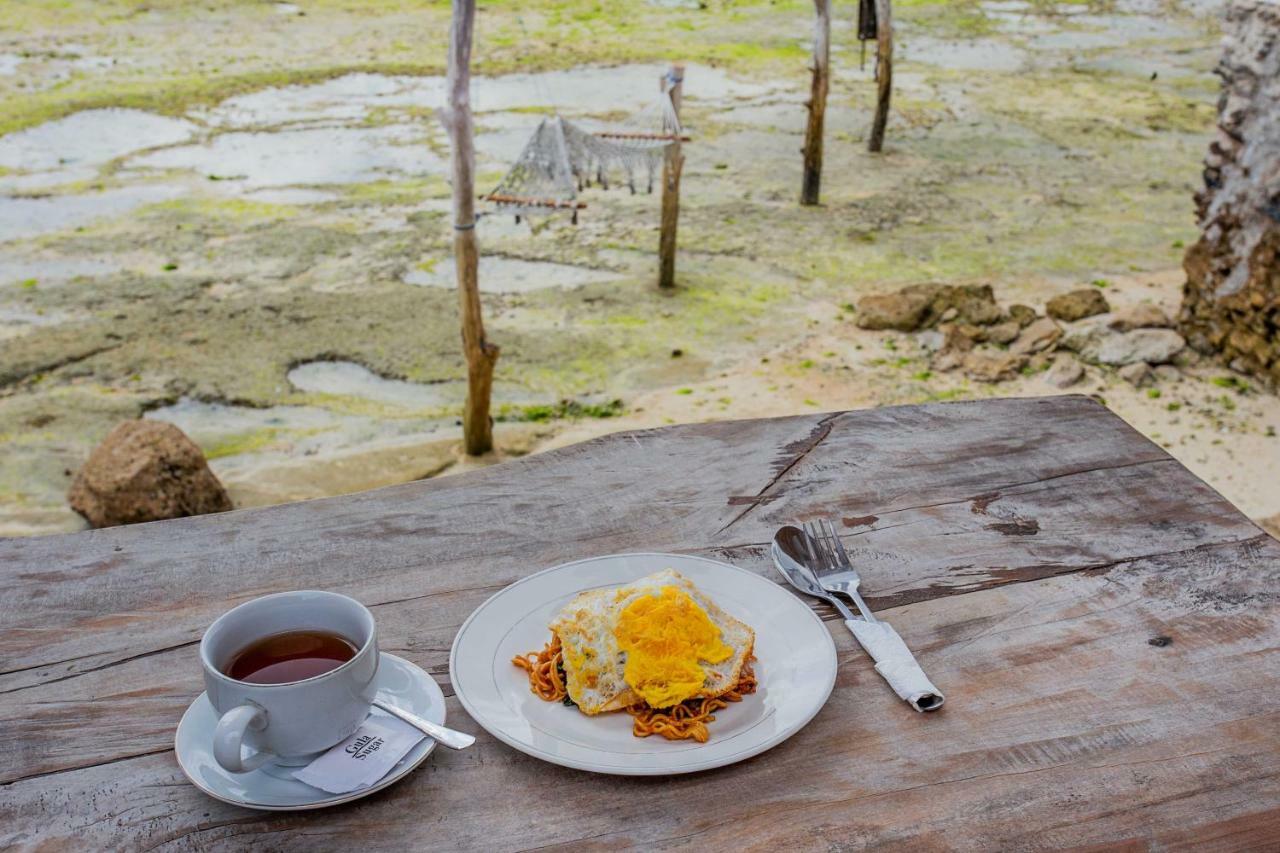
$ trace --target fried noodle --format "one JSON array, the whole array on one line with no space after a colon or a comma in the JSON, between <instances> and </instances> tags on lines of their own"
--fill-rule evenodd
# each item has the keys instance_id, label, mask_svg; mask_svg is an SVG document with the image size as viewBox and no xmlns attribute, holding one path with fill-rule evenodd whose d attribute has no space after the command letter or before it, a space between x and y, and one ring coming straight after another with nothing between
<instances>
[{"instance_id":1,"label":"fried noodle","mask_svg":"<svg viewBox=\"0 0 1280 853\"><path fill-rule=\"evenodd\" d=\"M553 632L551 641L545 645L542 651L519 655L512 659L513 664L525 670L528 675L531 691L546 701L564 701L568 696L563 666L563 651L559 636Z\"/></svg>"},{"instance_id":2,"label":"fried noodle","mask_svg":"<svg viewBox=\"0 0 1280 853\"><path fill-rule=\"evenodd\" d=\"M633 734L639 738L657 734L669 740L693 739L700 743L708 742L709 734L707 724L715 720L714 713L756 691L757 683L752 667L749 662L743 666L738 681L732 689L714 698L692 698L669 708L656 709L643 702L625 708L633 718ZM527 672L531 692L547 701L566 701L568 697L563 666L563 652L560 638L553 632L551 641L540 651L517 656L511 662Z\"/></svg>"}]
</instances>

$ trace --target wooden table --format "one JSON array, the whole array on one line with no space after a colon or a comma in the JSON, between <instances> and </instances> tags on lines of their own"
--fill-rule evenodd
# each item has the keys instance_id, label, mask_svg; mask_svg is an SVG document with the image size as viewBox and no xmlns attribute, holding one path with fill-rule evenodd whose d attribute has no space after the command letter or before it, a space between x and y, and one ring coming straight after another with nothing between
<instances>
[{"instance_id":1,"label":"wooden table","mask_svg":"<svg viewBox=\"0 0 1280 853\"><path fill-rule=\"evenodd\" d=\"M1159 448L1087 397L1062 397L934 405L690 426L620 434L464 475L321 501L79 534L0 542L0 848L213 848L411 850L427 847L497 850L545 846L847 849L868 846L1014 848L1124 843L1128 848L1280 845L1280 545ZM829 703L807 728L776 749L734 767L672 779L622 779L568 770L530 759L481 732L451 696L446 658L457 627L488 595L535 570L575 558L631 550L671 550L727 560L776 580L765 546L780 523L819 513L837 514L872 607L889 615L948 700L939 714L917 715L889 691L833 613L822 610L839 650L839 678ZM350 806L293 815L249 811L215 802L184 781L171 750L175 724L202 687L195 644L210 621L234 604L264 593L306 587L342 590L373 607L385 646L432 671L449 697L449 724L481 736L465 753L441 752L395 787Z\"/></svg>"}]
</instances>

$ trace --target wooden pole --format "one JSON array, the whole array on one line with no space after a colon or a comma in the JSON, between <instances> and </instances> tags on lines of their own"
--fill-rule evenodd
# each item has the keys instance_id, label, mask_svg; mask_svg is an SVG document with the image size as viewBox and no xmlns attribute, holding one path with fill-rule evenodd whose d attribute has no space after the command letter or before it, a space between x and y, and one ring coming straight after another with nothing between
<instances>
[{"instance_id":1,"label":"wooden pole","mask_svg":"<svg viewBox=\"0 0 1280 853\"><path fill-rule=\"evenodd\" d=\"M679 211L679 196L680 180L684 163L681 140L677 139L668 147L663 166L661 219L659 249L659 267L658 284L660 288L674 287L675 265ZM661 81L662 90L669 92L676 115L680 114L685 66L681 64L673 64L669 72Z\"/></svg>"},{"instance_id":2,"label":"wooden pole","mask_svg":"<svg viewBox=\"0 0 1280 853\"><path fill-rule=\"evenodd\" d=\"M815 205L819 203L822 165L825 110L829 86L829 68L831 0L814 0L816 14L814 36L811 93L807 104L809 115L803 152L804 158L804 169L801 201L802 205Z\"/></svg>"},{"instance_id":3,"label":"wooden pole","mask_svg":"<svg viewBox=\"0 0 1280 853\"><path fill-rule=\"evenodd\" d=\"M879 153L882 149L889 112L892 84L893 33L891 19L891 0L875 0L877 21L876 76L878 86L876 110L868 143L869 151Z\"/></svg>"},{"instance_id":4,"label":"wooden pole","mask_svg":"<svg viewBox=\"0 0 1280 853\"><path fill-rule=\"evenodd\" d=\"M500 349L485 340L478 280L479 251L475 231L475 212L473 123L469 98L470 66L475 14L475 0L453 0L447 77L448 101L442 117L451 139L452 193L456 274L460 305L462 344L468 367L468 393L463 418L464 444L467 455L481 455L493 449L490 400L494 368Z\"/></svg>"}]
</instances>

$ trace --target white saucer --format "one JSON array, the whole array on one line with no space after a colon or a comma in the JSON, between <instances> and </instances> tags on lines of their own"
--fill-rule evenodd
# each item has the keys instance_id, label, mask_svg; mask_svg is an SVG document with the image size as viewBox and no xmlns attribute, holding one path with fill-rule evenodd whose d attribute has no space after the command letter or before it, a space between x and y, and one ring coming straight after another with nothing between
<instances>
[{"instance_id":1,"label":"white saucer","mask_svg":"<svg viewBox=\"0 0 1280 853\"><path fill-rule=\"evenodd\" d=\"M356 800L389 786L419 766L435 748L436 741L425 737L384 777L372 786L344 794L331 794L293 779L289 770L269 764L258 770L243 774L230 774L215 762L212 751L212 733L219 717L204 693L187 710L179 724L175 739L176 756L182 771L195 786L213 798L232 804L256 809L286 811L320 808ZM445 704L442 691L430 675L415 665L395 655L382 652L375 682L378 692L391 703L439 724L445 723ZM375 707L370 716L390 716Z\"/></svg>"}]
</instances>

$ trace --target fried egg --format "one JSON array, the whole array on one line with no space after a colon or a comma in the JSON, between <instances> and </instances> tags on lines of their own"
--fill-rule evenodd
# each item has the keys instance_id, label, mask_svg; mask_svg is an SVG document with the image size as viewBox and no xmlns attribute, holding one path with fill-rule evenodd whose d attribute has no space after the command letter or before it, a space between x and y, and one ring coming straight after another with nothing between
<instances>
[{"instance_id":1,"label":"fried egg","mask_svg":"<svg viewBox=\"0 0 1280 853\"><path fill-rule=\"evenodd\" d=\"M580 594L564 607L549 626L561 639L568 695L588 715L619 710L642 701L655 708L669 707L690 698L718 696L733 688L753 650L754 634L749 627L726 613L686 578L669 569L616 589L595 590Z\"/></svg>"}]
</instances>

